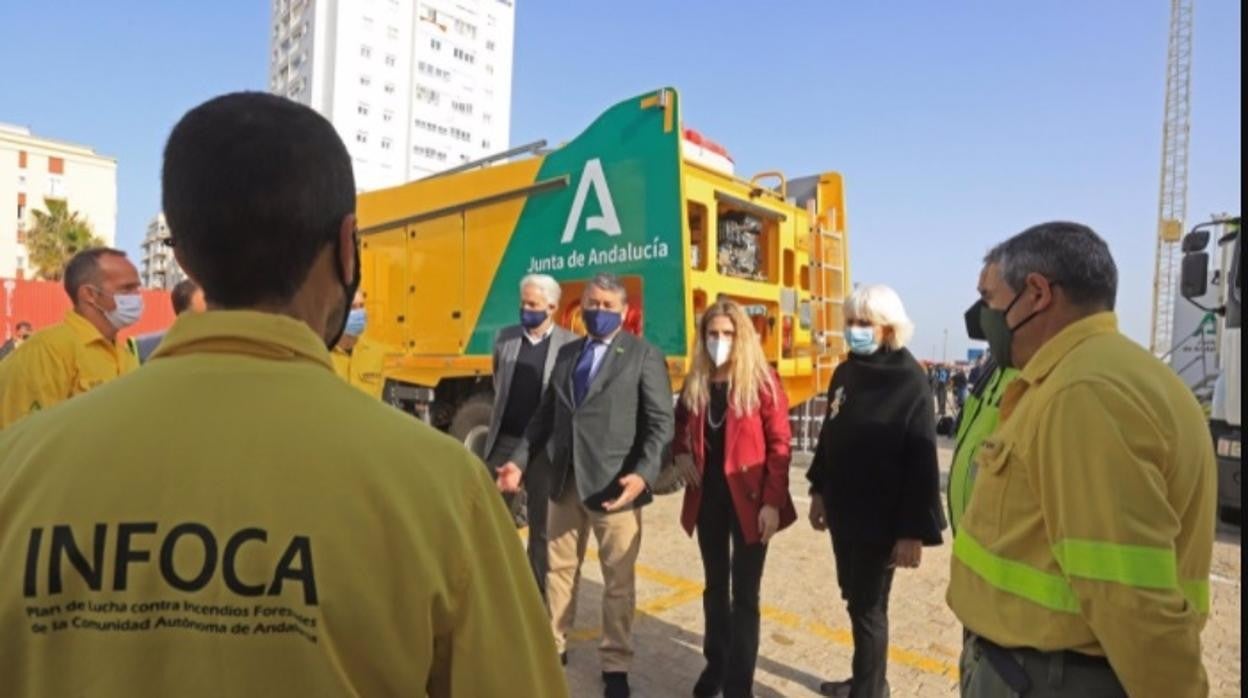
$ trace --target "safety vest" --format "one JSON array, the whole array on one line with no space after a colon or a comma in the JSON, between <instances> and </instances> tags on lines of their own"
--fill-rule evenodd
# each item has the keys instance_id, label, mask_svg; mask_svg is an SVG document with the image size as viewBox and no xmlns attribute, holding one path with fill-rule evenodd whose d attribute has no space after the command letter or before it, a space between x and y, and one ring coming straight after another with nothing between
<instances>
[{"instance_id":1,"label":"safety vest","mask_svg":"<svg viewBox=\"0 0 1248 698\"><path fill-rule=\"evenodd\" d=\"M974 391L968 397L962 411L956 437L956 444L948 485L948 502L950 522L956 536L956 528L969 502L976 472L974 457L983 441L992 434L998 424L1000 403L1007 387L1018 375L1018 370L996 367L976 385Z\"/></svg>"}]
</instances>

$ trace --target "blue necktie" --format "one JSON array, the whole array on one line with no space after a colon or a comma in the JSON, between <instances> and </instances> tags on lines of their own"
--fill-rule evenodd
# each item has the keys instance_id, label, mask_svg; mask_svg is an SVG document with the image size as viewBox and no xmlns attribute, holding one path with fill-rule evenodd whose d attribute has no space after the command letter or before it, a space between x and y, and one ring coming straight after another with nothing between
<instances>
[{"instance_id":1,"label":"blue necktie","mask_svg":"<svg viewBox=\"0 0 1248 698\"><path fill-rule=\"evenodd\" d=\"M594 356L594 350L601 342L592 339L587 341L584 349L574 369L573 377L574 383L574 397L577 407L582 403L588 391L592 379Z\"/></svg>"}]
</instances>

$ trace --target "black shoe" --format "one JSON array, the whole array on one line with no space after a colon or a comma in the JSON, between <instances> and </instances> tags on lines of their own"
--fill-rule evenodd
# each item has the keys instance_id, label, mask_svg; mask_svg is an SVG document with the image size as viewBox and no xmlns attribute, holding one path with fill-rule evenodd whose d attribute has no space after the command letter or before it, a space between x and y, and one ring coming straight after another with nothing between
<instances>
[{"instance_id":1,"label":"black shoe","mask_svg":"<svg viewBox=\"0 0 1248 698\"><path fill-rule=\"evenodd\" d=\"M842 680L844 681L825 682L820 684L819 691L821 695L837 698L846 698L850 695L852 684L852 680ZM884 688L883 698L891 697L891 690L889 685L886 681Z\"/></svg>"},{"instance_id":2,"label":"black shoe","mask_svg":"<svg viewBox=\"0 0 1248 698\"><path fill-rule=\"evenodd\" d=\"M560 657L561 665L566 666L568 663L568 656L567 651L560 653Z\"/></svg>"},{"instance_id":3,"label":"black shoe","mask_svg":"<svg viewBox=\"0 0 1248 698\"><path fill-rule=\"evenodd\" d=\"M631 694L628 682L627 673L621 672L604 672L602 675L604 683L604 698L629 698Z\"/></svg>"},{"instance_id":4,"label":"black shoe","mask_svg":"<svg viewBox=\"0 0 1248 698\"><path fill-rule=\"evenodd\" d=\"M719 677L709 669L704 670L693 688L693 696L696 698L714 698L720 695L722 688L722 682Z\"/></svg>"}]
</instances>

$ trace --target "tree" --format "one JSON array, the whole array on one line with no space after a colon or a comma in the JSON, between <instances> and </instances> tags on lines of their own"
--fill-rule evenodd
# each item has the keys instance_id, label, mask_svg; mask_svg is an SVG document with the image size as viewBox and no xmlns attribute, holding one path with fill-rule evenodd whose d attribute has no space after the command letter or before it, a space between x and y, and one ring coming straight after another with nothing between
<instances>
[{"instance_id":1,"label":"tree","mask_svg":"<svg viewBox=\"0 0 1248 698\"><path fill-rule=\"evenodd\" d=\"M90 223L76 211L70 211L66 199L44 198L46 211L32 210L34 225L26 233L26 245L31 263L40 279L58 281L62 279L66 264L77 253L88 248L104 246L104 242L95 235Z\"/></svg>"}]
</instances>

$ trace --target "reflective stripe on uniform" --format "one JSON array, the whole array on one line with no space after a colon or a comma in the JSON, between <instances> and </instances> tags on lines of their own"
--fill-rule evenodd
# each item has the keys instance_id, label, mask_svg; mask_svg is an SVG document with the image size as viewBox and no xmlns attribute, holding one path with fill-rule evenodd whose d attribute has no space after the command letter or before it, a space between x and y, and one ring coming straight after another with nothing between
<instances>
[{"instance_id":1,"label":"reflective stripe on uniform","mask_svg":"<svg viewBox=\"0 0 1248 698\"><path fill-rule=\"evenodd\" d=\"M979 446L995 431L999 418L999 406L1006 388L1017 377L1018 370L995 368L990 374L979 382L964 406L956 440L954 454L948 481L948 504L950 524L956 537L962 518L969 503L978 468L975 459Z\"/></svg>"},{"instance_id":2,"label":"reflective stripe on uniform","mask_svg":"<svg viewBox=\"0 0 1248 698\"><path fill-rule=\"evenodd\" d=\"M1066 575L1145 588L1178 588L1177 560L1173 550L1146 546L1126 545L1084 540L1067 539L1057 542L1052 548L1055 558Z\"/></svg>"},{"instance_id":3,"label":"reflective stripe on uniform","mask_svg":"<svg viewBox=\"0 0 1248 698\"><path fill-rule=\"evenodd\" d=\"M1054 555L1066 575L1117 583L1142 588L1179 589L1198 612L1207 614L1210 609L1210 592L1208 580L1180 580L1178 576L1177 558L1173 550L1153 547L1116 544L1102 542L1066 539L1053 546Z\"/></svg>"},{"instance_id":4,"label":"reflective stripe on uniform","mask_svg":"<svg viewBox=\"0 0 1248 698\"><path fill-rule=\"evenodd\" d=\"M1207 614L1210 610L1210 589L1208 580L1178 580L1175 557L1172 551L1156 548L1067 539L1058 543L1053 549L1056 560L1067 575L1143 588L1179 589L1198 613ZM1066 577L1042 571L1024 563L1007 559L993 554L963 530L955 537L953 552L955 557L992 586L1052 610L1067 613L1078 613L1080 609L1078 598Z\"/></svg>"},{"instance_id":5,"label":"reflective stripe on uniform","mask_svg":"<svg viewBox=\"0 0 1248 698\"><path fill-rule=\"evenodd\" d=\"M1080 609L1078 600L1066 579L1062 576L1048 573L1022 563L997 556L986 549L963 529L955 538L953 552L956 558L991 585L1001 590L1021 597L1051 610L1067 613L1078 613Z\"/></svg>"}]
</instances>

